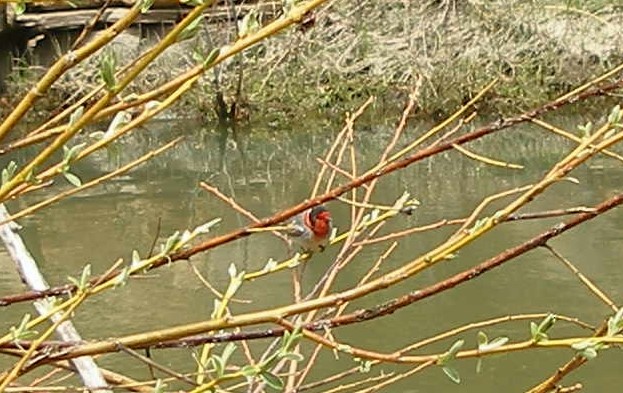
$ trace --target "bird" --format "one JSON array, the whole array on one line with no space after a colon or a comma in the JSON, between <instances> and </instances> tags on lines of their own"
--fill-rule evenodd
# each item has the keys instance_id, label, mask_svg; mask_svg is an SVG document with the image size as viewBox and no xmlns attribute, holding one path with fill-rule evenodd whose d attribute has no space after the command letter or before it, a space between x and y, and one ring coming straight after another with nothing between
<instances>
[{"instance_id":1,"label":"bird","mask_svg":"<svg viewBox=\"0 0 623 393\"><path fill-rule=\"evenodd\" d=\"M319 251L323 252L328 243L333 228L331 214L323 205L318 205L299 214L292 219L288 226L287 235L291 238L293 242L300 246L303 251L311 253Z\"/></svg>"}]
</instances>

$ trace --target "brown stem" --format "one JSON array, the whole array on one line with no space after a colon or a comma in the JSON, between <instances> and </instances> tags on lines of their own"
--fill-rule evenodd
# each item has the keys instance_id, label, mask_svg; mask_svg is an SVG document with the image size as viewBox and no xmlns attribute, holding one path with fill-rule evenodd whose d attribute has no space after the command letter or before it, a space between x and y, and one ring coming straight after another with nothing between
<instances>
[{"instance_id":1,"label":"brown stem","mask_svg":"<svg viewBox=\"0 0 623 393\"><path fill-rule=\"evenodd\" d=\"M373 172L365 174L352 181L337 187L322 195L299 204L258 222L231 232L208 240L195 246L154 263L153 269L180 260L185 260L199 253L247 236L253 233L250 229L261 228L272 226L286 220L303 211L333 199L353 189L385 175L442 152L452 149L455 144L461 145L521 123L528 122L533 118L567 105L593 97L604 95L623 86L623 78L606 86L593 88L563 100L555 100L540 107L517 116L497 121L474 131L452 139L438 145L425 148L402 159L391 163ZM58 295L75 291L75 286L68 284L52 288L47 291L32 291L0 298L0 307L15 303L33 300L44 297Z\"/></svg>"}]
</instances>

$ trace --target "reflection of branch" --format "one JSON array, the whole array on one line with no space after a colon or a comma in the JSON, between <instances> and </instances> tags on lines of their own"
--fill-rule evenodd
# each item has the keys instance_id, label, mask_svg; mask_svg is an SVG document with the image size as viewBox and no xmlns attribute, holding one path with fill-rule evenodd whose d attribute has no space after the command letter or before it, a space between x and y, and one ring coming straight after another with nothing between
<instances>
[{"instance_id":1,"label":"reflection of branch","mask_svg":"<svg viewBox=\"0 0 623 393\"><path fill-rule=\"evenodd\" d=\"M367 320L383 315L388 315L410 304L454 287L460 284L473 279L494 268L544 244L551 239L586 221L590 220L623 203L623 192L595 206L595 210L591 212L581 213L566 221L558 224L537 236L519 245L509 249L469 269L428 287L416 291L376 307L372 310L361 310L330 320L331 327ZM319 321L315 323L324 323L328 321Z\"/></svg>"},{"instance_id":2,"label":"reflection of branch","mask_svg":"<svg viewBox=\"0 0 623 393\"><path fill-rule=\"evenodd\" d=\"M347 117L346 122L347 123L343 128L338 134L323 160L325 162L330 163L333 155L345 136L348 130L348 124L352 123L364 113L367 107L373 103L376 97L371 96L357 110L351 115ZM316 181L312 191L311 196L314 197L319 193L320 187L321 182L327 169L324 165L320 170L316 178Z\"/></svg>"},{"instance_id":3,"label":"reflection of branch","mask_svg":"<svg viewBox=\"0 0 623 393\"><path fill-rule=\"evenodd\" d=\"M193 386L197 386L197 384L190 378L156 362L149 358L140 354L133 350L124 346L120 345L119 348L122 352L124 352L128 354L134 358L164 373L173 377L179 381L183 381Z\"/></svg>"},{"instance_id":4,"label":"reflection of branch","mask_svg":"<svg viewBox=\"0 0 623 393\"><path fill-rule=\"evenodd\" d=\"M256 223L260 221L255 215L248 210L244 208L236 202L233 198L229 197L222 193L219 189L204 182L200 182L200 186L220 199L226 203L236 211ZM282 240L287 244L288 240L283 234L277 231L270 232L277 237Z\"/></svg>"},{"instance_id":5,"label":"reflection of branch","mask_svg":"<svg viewBox=\"0 0 623 393\"><path fill-rule=\"evenodd\" d=\"M113 178L121 175L140 165L174 146L182 140L182 136L172 141L155 150L151 151L137 159L107 174L83 184L79 186L57 194L50 198L36 204L30 206L12 215L1 222L0 225L1 225L9 221L13 221L29 215L62 199L102 183Z\"/></svg>"},{"instance_id":6,"label":"reflection of branch","mask_svg":"<svg viewBox=\"0 0 623 393\"><path fill-rule=\"evenodd\" d=\"M516 194L525 192L531 189L534 185L526 185L528 186L519 187L494 194L486 197L473 211L467 219L462 225L455 233L452 237L459 236L466 231L475 222L479 214L492 202L498 199L508 196Z\"/></svg>"},{"instance_id":7,"label":"reflection of branch","mask_svg":"<svg viewBox=\"0 0 623 393\"><path fill-rule=\"evenodd\" d=\"M583 284L597 297L615 312L617 312L619 308L609 297L585 276L566 258L556 250L548 244L542 245L547 249L560 261L570 270L574 273Z\"/></svg>"},{"instance_id":8,"label":"reflection of branch","mask_svg":"<svg viewBox=\"0 0 623 393\"><path fill-rule=\"evenodd\" d=\"M211 239L174 255L169 259L163 259L154 264L152 268L162 266L180 260L185 260L194 255L253 234L249 229L272 226L282 222L305 210L336 198L356 187L361 186L373 180L445 151L452 149L454 145L464 144L521 123L528 122L533 118L562 107L571 103L576 103L592 97L604 95L623 86L623 78L613 83L602 87L590 89L564 99L559 99L517 116L497 121L483 127L440 144L422 149L398 161L393 162L377 170L365 174L322 195L299 204L260 221L260 223L250 225ZM48 296L58 295L75 290L73 285L63 285L41 293L31 292L0 298L0 306L22 301L26 301Z\"/></svg>"},{"instance_id":9,"label":"reflection of branch","mask_svg":"<svg viewBox=\"0 0 623 393\"><path fill-rule=\"evenodd\" d=\"M446 226L464 224L469 218L464 218L462 219L443 219L433 223L421 226L409 228L404 230L377 237L356 242L355 245L365 245L374 244L407 236L416 233L424 232ZM507 222L537 219L550 218L581 213L585 213L594 212L594 209L585 207L576 207L574 208L549 210L545 211L529 213L517 213L509 216L502 222Z\"/></svg>"},{"instance_id":10,"label":"reflection of branch","mask_svg":"<svg viewBox=\"0 0 623 393\"><path fill-rule=\"evenodd\" d=\"M580 143L582 142L582 139L571 133L554 126L539 119L532 119L533 123L553 133L564 137L575 142ZM608 150L604 150L600 153L615 159L623 163L623 157L615 153ZM595 145L590 145L590 147L595 148Z\"/></svg>"},{"instance_id":11,"label":"reflection of branch","mask_svg":"<svg viewBox=\"0 0 623 393\"><path fill-rule=\"evenodd\" d=\"M339 293L299 303L273 309L232 316L227 318L199 322L187 325L122 337L114 341L103 341L78 346L72 349L55 354L45 359L46 362L61 359L114 351L118 343L131 347L151 346L168 338L173 339L202 332L269 322L278 323L288 316L299 314L311 310L333 306L360 297L402 281L418 270L421 263L421 257L398 269L368 283ZM459 284L471 280L492 269L512 259L546 243L550 239L623 203L623 194L619 194L596 206L594 211L579 214L563 223L557 225L528 241L509 249L486 261L472 268L426 288L411 293L369 310L359 310L350 314L333 318L330 322L332 327L363 321L389 314L414 302L454 287ZM513 344L513 350L528 348L533 346L529 342ZM435 253L435 259L442 258L448 250L444 249ZM481 234L485 228L470 235L472 240ZM559 169L558 174L566 172L566 166ZM517 208L519 203L515 202L508 205ZM386 355L384 359L391 361L396 360ZM427 258L429 266L433 260ZM469 350L465 356L472 356ZM417 358L409 357L409 362ZM359 352L363 356L369 353ZM588 159L586 155L581 159ZM419 357L416 359L429 359ZM322 321L316 321L316 325ZM324 324L319 326L328 327Z\"/></svg>"}]
</instances>

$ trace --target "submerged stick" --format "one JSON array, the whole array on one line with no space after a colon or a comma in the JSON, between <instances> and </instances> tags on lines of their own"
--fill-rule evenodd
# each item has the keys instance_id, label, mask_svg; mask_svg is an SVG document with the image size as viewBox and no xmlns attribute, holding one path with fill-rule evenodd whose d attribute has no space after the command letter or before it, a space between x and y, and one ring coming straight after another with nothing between
<instances>
[{"instance_id":1,"label":"submerged stick","mask_svg":"<svg viewBox=\"0 0 623 393\"><path fill-rule=\"evenodd\" d=\"M23 282L33 290L42 291L47 290L49 286L40 271L36 262L26 247L21 237L16 231L17 225L11 222L0 225L0 238L7 249ZM105 393L111 392L111 390L101 388L107 385L105 380L92 357L88 356L76 358L71 360L86 387L94 392ZM81 341L81 337L69 319L59 324L57 331L57 335L64 341L68 341L72 342ZM49 313L53 306L51 301L47 299L42 299L34 303L34 306L41 315ZM0 207L0 221L5 221L9 216L8 212L3 204ZM51 316L52 322L58 322L61 317L60 313L56 313Z\"/></svg>"}]
</instances>

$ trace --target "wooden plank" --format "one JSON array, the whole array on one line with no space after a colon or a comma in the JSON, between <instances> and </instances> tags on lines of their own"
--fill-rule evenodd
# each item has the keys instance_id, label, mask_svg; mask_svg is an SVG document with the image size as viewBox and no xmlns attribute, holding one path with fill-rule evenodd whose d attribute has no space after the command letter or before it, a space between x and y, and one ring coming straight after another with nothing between
<instances>
[{"instance_id":1,"label":"wooden plank","mask_svg":"<svg viewBox=\"0 0 623 393\"><path fill-rule=\"evenodd\" d=\"M7 28L7 17L6 10L7 4L5 3L0 3L0 32L5 29Z\"/></svg>"},{"instance_id":2,"label":"wooden plank","mask_svg":"<svg viewBox=\"0 0 623 393\"><path fill-rule=\"evenodd\" d=\"M16 16L15 24L26 28L36 28L46 30L63 28L68 29L81 28L98 12L97 9L79 9L75 10L68 10L45 12L29 12ZM143 14L138 18L137 23L142 24L150 24L159 23L172 24L178 21L189 12L189 9L176 8L178 9L153 9ZM266 15L274 15L280 7L279 3L275 2L253 5L247 5L237 6L237 9L241 9L242 15L254 8L259 8L259 11ZM112 7L105 10L100 20L100 23L113 23L117 21L126 14L128 9L120 7ZM228 6L222 6L220 7L213 7L206 11L205 15L208 21L222 21L230 19Z\"/></svg>"},{"instance_id":3,"label":"wooden plank","mask_svg":"<svg viewBox=\"0 0 623 393\"><path fill-rule=\"evenodd\" d=\"M27 12L41 12L65 10L87 9L98 8L104 4L106 0L72 0L70 5L68 1L54 0L50 0L46 1L29 1L26 8ZM151 8L153 9L166 8L191 8L193 7L180 2L179 0L155 0ZM129 7L133 5L135 1L133 0L112 0L110 4L111 7ZM252 4L260 1L257 0L233 0L237 4L241 3Z\"/></svg>"}]
</instances>

